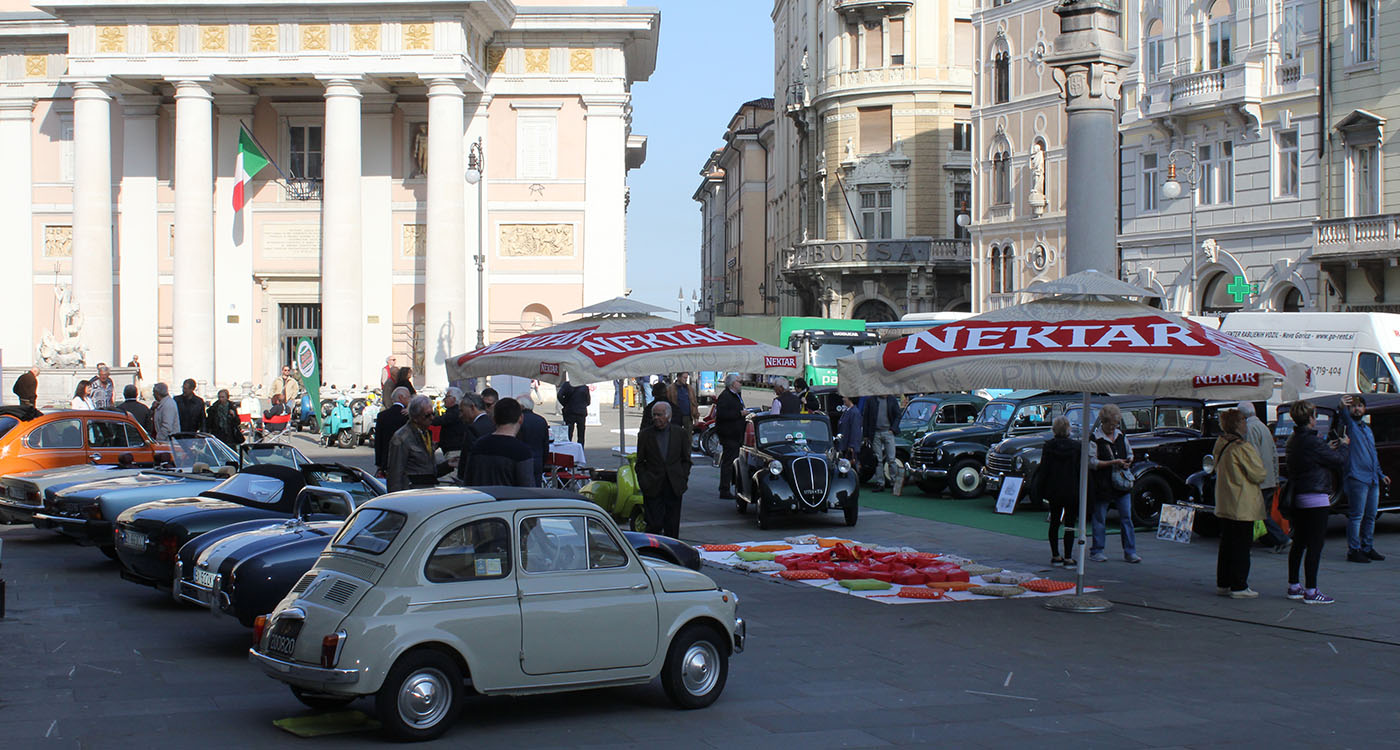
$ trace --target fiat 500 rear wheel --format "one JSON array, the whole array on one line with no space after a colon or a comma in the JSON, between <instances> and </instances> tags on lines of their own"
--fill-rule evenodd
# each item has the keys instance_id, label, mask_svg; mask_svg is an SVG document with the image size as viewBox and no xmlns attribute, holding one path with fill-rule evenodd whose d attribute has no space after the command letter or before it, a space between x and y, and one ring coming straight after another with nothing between
<instances>
[{"instance_id":1,"label":"fiat 500 rear wheel","mask_svg":"<svg viewBox=\"0 0 1400 750\"><path fill-rule=\"evenodd\" d=\"M677 707L688 710L709 706L720 696L727 679L727 654L724 641L712 626L690 625L682 630L673 641L669 649L661 677L667 695Z\"/></svg>"},{"instance_id":2,"label":"fiat 500 rear wheel","mask_svg":"<svg viewBox=\"0 0 1400 750\"><path fill-rule=\"evenodd\" d=\"M424 649L410 652L401 657L390 671L376 697L376 711L385 728L398 739L417 741L436 739L446 732L459 713L464 685L460 669L450 657L438 651Z\"/></svg>"}]
</instances>

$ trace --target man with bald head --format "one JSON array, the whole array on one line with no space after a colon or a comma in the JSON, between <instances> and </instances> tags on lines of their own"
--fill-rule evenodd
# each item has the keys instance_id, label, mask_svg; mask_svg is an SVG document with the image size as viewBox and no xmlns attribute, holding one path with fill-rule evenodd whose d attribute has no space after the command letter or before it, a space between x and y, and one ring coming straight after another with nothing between
<instances>
[{"instance_id":1,"label":"man with bald head","mask_svg":"<svg viewBox=\"0 0 1400 750\"><path fill-rule=\"evenodd\" d=\"M409 422L407 408L412 394L407 388L399 387L391 391L391 403L376 416L375 429L375 461L381 476L387 476L389 445L395 433Z\"/></svg>"},{"instance_id":2,"label":"man with bald head","mask_svg":"<svg viewBox=\"0 0 1400 750\"><path fill-rule=\"evenodd\" d=\"M638 484L643 493L646 531L678 538L682 497L688 486L688 477L692 465L689 435L684 427L671 423L672 412L671 405L663 400L653 406L650 424L642 429L638 435L636 470Z\"/></svg>"}]
</instances>

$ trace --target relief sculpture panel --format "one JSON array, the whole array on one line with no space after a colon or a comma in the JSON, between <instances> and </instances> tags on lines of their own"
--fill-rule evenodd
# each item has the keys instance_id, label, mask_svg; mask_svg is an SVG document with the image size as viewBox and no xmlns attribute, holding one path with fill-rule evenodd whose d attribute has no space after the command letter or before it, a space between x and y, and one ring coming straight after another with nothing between
<instances>
[{"instance_id":1,"label":"relief sculpture panel","mask_svg":"<svg viewBox=\"0 0 1400 750\"><path fill-rule=\"evenodd\" d=\"M572 224L502 224L499 228L499 254L503 257L572 257L574 253L574 228Z\"/></svg>"}]
</instances>

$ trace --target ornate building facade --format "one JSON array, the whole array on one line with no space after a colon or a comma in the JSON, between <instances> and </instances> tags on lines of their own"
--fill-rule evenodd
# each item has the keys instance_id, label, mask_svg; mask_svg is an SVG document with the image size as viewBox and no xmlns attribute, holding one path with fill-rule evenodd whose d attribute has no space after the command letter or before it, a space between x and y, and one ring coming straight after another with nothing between
<instances>
[{"instance_id":1,"label":"ornate building facade","mask_svg":"<svg viewBox=\"0 0 1400 750\"><path fill-rule=\"evenodd\" d=\"M973 311L981 312L1017 302L1015 292L1034 282L1063 276L1066 196L1065 143L1066 118L1063 95L1046 60L1060 31L1060 19L1053 11L1056 0L979 0L970 20L976 57L972 95L970 151L973 190L968 212L971 218Z\"/></svg>"},{"instance_id":2,"label":"ornate building facade","mask_svg":"<svg viewBox=\"0 0 1400 750\"><path fill-rule=\"evenodd\" d=\"M955 220L960 207L970 203L970 162L966 142L971 113L972 62L970 8L965 0L775 0L772 14L775 37L775 99L781 111L773 135L769 215L777 278L768 286L770 301L780 313L893 321L906 313L969 309L970 242Z\"/></svg>"},{"instance_id":3,"label":"ornate building facade","mask_svg":"<svg viewBox=\"0 0 1400 750\"><path fill-rule=\"evenodd\" d=\"M291 342L305 334L321 341L323 381L343 385L372 382L387 353L441 384L446 357L557 319L568 310L624 292L626 173L644 161L646 138L630 133L631 86L654 69L660 15L616 0L483 0L265 5L221 0L176 4L110 0L4 0L0 20L0 123L15 165L0 182L8 241L0 289L23 322L0 332L6 365L28 363L65 302L82 310L80 337L89 365L141 357L150 377L224 384L267 381L291 355ZM275 163L254 177L245 206L234 204L235 160L242 128Z\"/></svg>"}]
</instances>

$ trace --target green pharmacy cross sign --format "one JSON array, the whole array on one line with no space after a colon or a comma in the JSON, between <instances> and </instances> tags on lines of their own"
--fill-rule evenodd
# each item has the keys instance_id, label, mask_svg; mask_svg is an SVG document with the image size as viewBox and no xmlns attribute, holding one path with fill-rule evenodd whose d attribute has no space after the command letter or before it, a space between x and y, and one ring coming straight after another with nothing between
<instances>
[{"instance_id":1,"label":"green pharmacy cross sign","mask_svg":"<svg viewBox=\"0 0 1400 750\"><path fill-rule=\"evenodd\" d=\"M1234 299L1235 303L1244 303L1250 296L1258 293L1258 283L1248 283L1245 276L1241 275L1236 275L1226 290Z\"/></svg>"}]
</instances>

